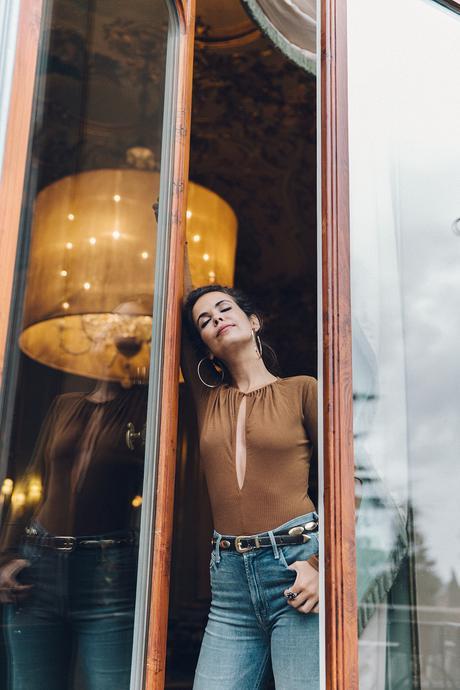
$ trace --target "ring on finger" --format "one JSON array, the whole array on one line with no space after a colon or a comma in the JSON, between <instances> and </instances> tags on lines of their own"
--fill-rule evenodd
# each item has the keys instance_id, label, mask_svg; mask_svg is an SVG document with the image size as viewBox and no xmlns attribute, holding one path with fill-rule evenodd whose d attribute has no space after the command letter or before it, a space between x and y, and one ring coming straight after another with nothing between
<instances>
[{"instance_id":1,"label":"ring on finger","mask_svg":"<svg viewBox=\"0 0 460 690\"><path fill-rule=\"evenodd\" d=\"M299 593L291 592L293 591L289 590L285 593L285 596L288 601L292 601L296 599L297 598Z\"/></svg>"}]
</instances>

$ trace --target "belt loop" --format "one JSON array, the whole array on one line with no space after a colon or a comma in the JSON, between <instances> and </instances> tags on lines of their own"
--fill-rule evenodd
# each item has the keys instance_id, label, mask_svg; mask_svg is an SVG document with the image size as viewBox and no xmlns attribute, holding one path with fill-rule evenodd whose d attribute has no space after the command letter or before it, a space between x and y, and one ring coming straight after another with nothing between
<instances>
[{"instance_id":1,"label":"belt loop","mask_svg":"<svg viewBox=\"0 0 460 690\"><path fill-rule=\"evenodd\" d=\"M279 552L278 547L276 543L273 531L268 531L268 533L272 547L274 556L275 559L279 559Z\"/></svg>"},{"instance_id":2,"label":"belt loop","mask_svg":"<svg viewBox=\"0 0 460 690\"><path fill-rule=\"evenodd\" d=\"M221 558L220 553L220 543L222 539L222 535L220 534L219 533L216 539L215 550L215 560L217 564L220 563Z\"/></svg>"}]
</instances>

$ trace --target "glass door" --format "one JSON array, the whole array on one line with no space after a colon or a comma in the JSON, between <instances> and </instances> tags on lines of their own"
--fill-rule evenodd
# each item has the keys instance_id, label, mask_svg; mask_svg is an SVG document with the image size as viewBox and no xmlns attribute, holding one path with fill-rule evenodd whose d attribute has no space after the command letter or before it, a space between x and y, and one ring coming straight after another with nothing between
<instances>
[{"instance_id":1,"label":"glass door","mask_svg":"<svg viewBox=\"0 0 460 690\"><path fill-rule=\"evenodd\" d=\"M185 215L185 177L187 142L186 67L191 58L186 38L191 19L190 5L148 0L75 3L68 0L50 0L34 7L33 20L41 13L32 115L7 339L1 405L1 546L0 589L3 633L0 660L2 686L37 688L140 688L153 680L145 672L152 560L157 546L152 540L158 460L165 445L160 419L163 385L169 389L170 423L175 427L174 398L179 374L172 347L164 358L164 342L177 318L179 300L168 290L169 246L181 233L181 215ZM22 14L19 25L17 65L29 48L24 42L30 17ZM26 116L28 93L15 102L16 113ZM16 227L4 225L2 233L14 243ZM12 148L10 121L5 151ZM163 531L154 530L162 549ZM2 177L11 181L11 166ZM153 669L161 674L161 662Z\"/></svg>"},{"instance_id":2,"label":"glass door","mask_svg":"<svg viewBox=\"0 0 460 690\"><path fill-rule=\"evenodd\" d=\"M460 101L457 85L460 57L459 14L428 0L383 3L348 1L351 243L354 427L356 473L361 480L356 530L359 613L360 685L363 690L430 690L460 687L460 632L458 495L457 464L460 451L457 348L459 339L458 294L460 270L459 171L459 141Z\"/></svg>"}]
</instances>

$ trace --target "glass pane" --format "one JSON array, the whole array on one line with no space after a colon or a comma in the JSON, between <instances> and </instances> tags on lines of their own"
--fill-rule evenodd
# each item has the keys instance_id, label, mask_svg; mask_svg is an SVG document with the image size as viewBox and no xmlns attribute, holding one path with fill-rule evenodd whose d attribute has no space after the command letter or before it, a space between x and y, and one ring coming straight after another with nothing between
<instances>
[{"instance_id":1,"label":"glass pane","mask_svg":"<svg viewBox=\"0 0 460 690\"><path fill-rule=\"evenodd\" d=\"M164 0L108 0L77 4L71 0L47 1L44 8L30 147L2 401L0 597L2 601L1 688L40 690L129 688L136 598L138 549L144 476L150 472L153 458L145 456L148 389L158 381L158 362L149 360L157 307L153 311L157 225L152 206L160 194L160 169L169 14Z\"/></svg>"},{"instance_id":2,"label":"glass pane","mask_svg":"<svg viewBox=\"0 0 460 690\"><path fill-rule=\"evenodd\" d=\"M460 448L457 351L460 334L458 299L460 285L459 156L460 97L457 84L460 61L460 17L433 2L411 0L386 2L349 0L349 79L354 425L356 472L361 481L357 529L358 586L360 642L360 689L365 690L431 689L460 688L460 588L457 467Z\"/></svg>"}]
</instances>

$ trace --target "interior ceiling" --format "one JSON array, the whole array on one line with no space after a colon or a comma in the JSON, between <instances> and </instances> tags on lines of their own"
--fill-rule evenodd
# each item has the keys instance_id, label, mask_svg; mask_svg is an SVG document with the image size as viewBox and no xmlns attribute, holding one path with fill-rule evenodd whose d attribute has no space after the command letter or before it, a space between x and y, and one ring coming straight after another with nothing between
<instances>
[{"instance_id":1,"label":"interior ceiling","mask_svg":"<svg viewBox=\"0 0 460 690\"><path fill-rule=\"evenodd\" d=\"M238 0L221 0L217 2L213 0L198 0L196 12L197 16L196 25L196 41L199 46L211 46L215 48L230 48L238 45L239 47L249 44L260 37L260 32L253 22L249 17Z\"/></svg>"},{"instance_id":2,"label":"interior ceiling","mask_svg":"<svg viewBox=\"0 0 460 690\"><path fill-rule=\"evenodd\" d=\"M236 283L256 297L265 311L269 335L279 355L283 375L316 369L316 79L287 60L257 29L237 0L198 0L192 119L190 178L216 191L232 205L239 219ZM50 34L42 124L35 133L34 156L40 187L78 170L125 166L125 150L141 140L155 151L160 149L160 127L151 127L152 122L161 122L162 103L156 98L147 99L144 116L140 118L138 105L144 83L160 85L164 69L167 12L156 6L153 22L152 0L137 0L128 4L123 0L88 0L97 20L89 23L88 5L77 0L55 0ZM91 90L86 89L86 75L90 74ZM152 16L148 27L144 17Z\"/></svg>"}]
</instances>

